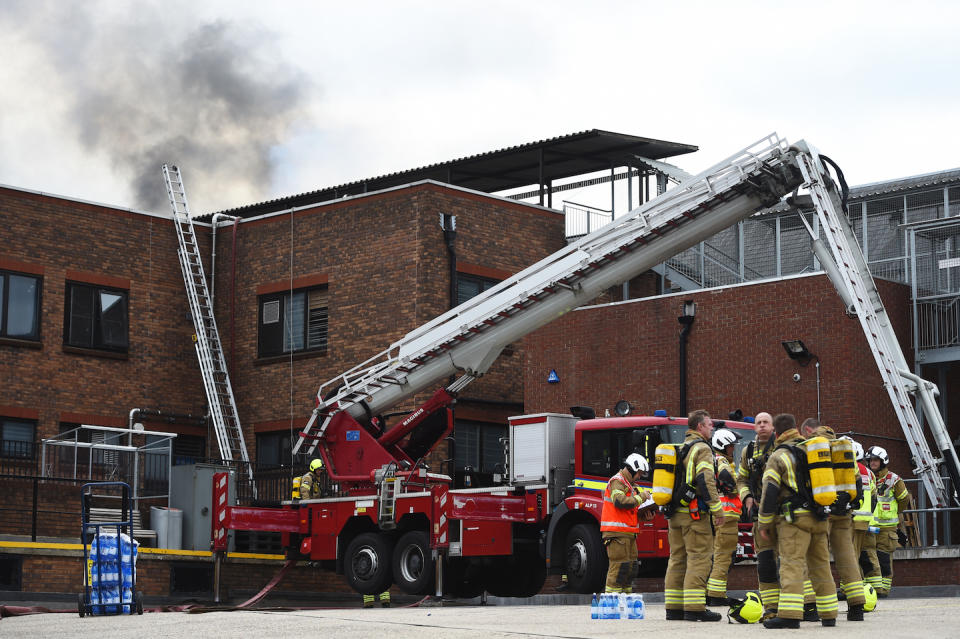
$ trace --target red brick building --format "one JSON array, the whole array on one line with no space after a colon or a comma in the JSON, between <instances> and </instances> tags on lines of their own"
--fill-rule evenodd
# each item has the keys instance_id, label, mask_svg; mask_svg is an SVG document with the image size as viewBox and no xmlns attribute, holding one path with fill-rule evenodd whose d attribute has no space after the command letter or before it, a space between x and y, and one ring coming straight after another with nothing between
<instances>
[{"instance_id":1,"label":"red brick building","mask_svg":"<svg viewBox=\"0 0 960 639\"><path fill-rule=\"evenodd\" d=\"M866 446L877 444L889 449L895 470L909 476L909 452L858 321L845 316L842 302L826 276L821 274L579 308L526 338L525 407L528 412L565 412L573 405L593 406L600 415L625 399L639 415L663 408L671 415L679 414L679 317L684 300L694 300L698 306L687 346L687 408L705 408L715 417L725 418L732 410L740 409L745 414L791 412L800 420L818 415L818 391L816 361L803 367L788 357L780 342L800 338L820 362L819 405L822 421L839 431L852 432ZM898 336L909 335L909 289L903 285L877 280L884 302ZM547 384L547 375L554 369L561 381ZM900 344L909 359L909 344Z\"/></svg>"}]
</instances>

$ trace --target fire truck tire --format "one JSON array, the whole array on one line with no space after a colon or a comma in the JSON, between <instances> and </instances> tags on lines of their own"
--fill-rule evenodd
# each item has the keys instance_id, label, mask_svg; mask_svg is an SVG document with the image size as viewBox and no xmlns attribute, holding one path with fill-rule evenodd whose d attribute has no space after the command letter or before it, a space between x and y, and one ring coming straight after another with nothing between
<instances>
[{"instance_id":1,"label":"fire truck tire","mask_svg":"<svg viewBox=\"0 0 960 639\"><path fill-rule=\"evenodd\" d=\"M532 597L540 592L546 580L547 574L545 562L536 549L529 549L515 555L509 563L511 575L513 582L511 596L522 598Z\"/></svg>"},{"instance_id":2,"label":"fire truck tire","mask_svg":"<svg viewBox=\"0 0 960 639\"><path fill-rule=\"evenodd\" d=\"M379 594L390 587L392 574L392 548L390 540L383 535L375 533L362 533L353 539L347 546L344 562L344 571L347 582L356 591L361 594Z\"/></svg>"},{"instance_id":3,"label":"fire truck tire","mask_svg":"<svg viewBox=\"0 0 960 639\"><path fill-rule=\"evenodd\" d=\"M393 564L392 571L394 583L407 594L416 595L428 594L433 587L435 568L428 534L423 531L409 531L400 537L393 551Z\"/></svg>"},{"instance_id":4,"label":"fire truck tire","mask_svg":"<svg viewBox=\"0 0 960 639\"><path fill-rule=\"evenodd\" d=\"M444 593L456 598L468 599L478 597L484 592L483 572L480 566L468 560L454 558L450 558L445 561L444 574Z\"/></svg>"},{"instance_id":5,"label":"fire truck tire","mask_svg":"<svg viewBox=\"0 0 960 639\"><path fill-rule=\"evenodd\" d=\"M578 524L573 526L567 536L565 546L565 564L568 583L572 591L579 593L603 592L608 564L607 557L598 526L589 524Z\"/></svg>"}]
</instances>

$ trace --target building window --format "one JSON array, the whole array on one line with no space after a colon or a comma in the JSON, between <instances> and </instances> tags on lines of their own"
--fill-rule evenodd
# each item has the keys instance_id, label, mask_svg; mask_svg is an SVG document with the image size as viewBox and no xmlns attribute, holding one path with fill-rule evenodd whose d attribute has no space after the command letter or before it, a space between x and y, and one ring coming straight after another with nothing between
<instances>
[{"instance_id":1,"label":"building window","mask_svg":"<svg viewBox=\"0 0 960 639\"><path fill-rule=\"evenodd\" d=\"M454 428L455 468L458 473L469 467L475 472L484 473L502 472L502 468L505 464L504 447L501 439L507 437L507 428L503 425L478 422L457 421Z\"/></svg>"},{"instance_id":2,"label":"building window","mask_svg":"<svg viewBox=\"0 0 960 639\"><path fill-rule=\"evenodd\" d=\"M28 340L39 340L39 316L41 285L41 278L17 273L0 271L0 337L4 337Z\"/></svg>"},{"instance_id":3,"label":"building window","mask_svg":"<svg viewBox=\"0 0 960 639\"><path fill-rule=\"evenodd\" d=\"M328 294L326 286L289 292L264 295L259 297L259 329L258 350L260 358L291 353L311 351L326 351L328 331Z\"/></svg>"},{"instance_id":4,"label":"building window","mask_svg":"<svg viewBox=\"0 0 960 639\"><path fill-rule=\"evenodd\" d=\"M500 283L496 280L460 273L457 274L457 305L461 304Z\"/></svg>"},{"instance_id":5,"label":"building window","mask_svg":"<svg viewBox=\"0 0 960 639\"><path fill-rule=\"evenodd\" d=\"M305 451L299 454L291 461L292 439L299 436L295 433L293 434L288 430L279 431L259 433L256 436L256 458L257 466L262 469L267 468L288 467L292 464L296 465L306 463L309 458ZM319 458L319 452L315 455Z\"/></svg>"},{"instance_id":6,"label":"building window","mask_svg":"<svg viewBox=\"0 0 960 639\"><path fill-rule=\"evenodd\" d=\"M128 348L128 291L75 283L67 283L66 295L65 344L76 347L126 352Z\"/></svg>"},{"instance_id":7,"label":"building window","mask_svg":"<svg viewBox=\"0 0 960 639\"><path fill-rule=\"evenodd\" d=\"M34 459L36 422L31 420L26 420L7 418L0 418L0 455L6 458Z\"/></svg>"}]
</instances>

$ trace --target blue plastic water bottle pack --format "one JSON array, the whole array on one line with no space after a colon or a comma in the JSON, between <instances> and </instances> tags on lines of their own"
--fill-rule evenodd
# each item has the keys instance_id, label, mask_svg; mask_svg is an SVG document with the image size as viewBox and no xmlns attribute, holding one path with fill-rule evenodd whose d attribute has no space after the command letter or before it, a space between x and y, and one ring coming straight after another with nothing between
<instances>
[{"instance_id":1,"label":"blue plastic water bottle pack","mask_svg":"<svg viewBox=\"0 0 960 639\"><path fill-rule=\"evenodd\" d=\"M134 603L132 594L136 578L136 561L139 543L125 534L101 530L91 542L87 565L90 594L91 614L116 614L120 612L129 614Z\"/></svg>"}]
</instances>

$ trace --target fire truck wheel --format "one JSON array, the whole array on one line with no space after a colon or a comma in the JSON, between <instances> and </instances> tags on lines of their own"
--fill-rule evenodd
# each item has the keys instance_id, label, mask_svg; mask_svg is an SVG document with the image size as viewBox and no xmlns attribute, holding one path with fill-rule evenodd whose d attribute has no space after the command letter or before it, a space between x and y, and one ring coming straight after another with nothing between
<instances>
[{"instance_id":1,"label":"fire truck wheel","mask_svg":"<svg viewBox=\"0 0 960 639\"><path fill-rule=\"evenodd\" d=\"M448 558L445 562L443 579L444 587L444 593L456 598L470 599L480 596L484 590L483 572L481 567L466 559L454 559Z\"/></svg>"},{"instance_id":2,"label":"fire truck wheel","mask_svg":"<svg viewBox=\"0 0 960 639\"><path fill-rule=\"evenodd\" d=\"M544 561L536 549L528 549L514 555L510 563L510 569L514 578L512 592L510 596L524 598L531 597L539 593L545 583L547 574Z\"/></svg>"},{"instance_id":3,"label":"fire truck wheel","mask_svg":"<svg viewBox=\"0 0 960 639\"><path fill-rule=\"evenodd\" d=\"M569 586L574 592L583 593L602 592L604 586L608 562L599 529L596 525L584 524L578 524L573 526L567 536L565 547L565 554L566 572Z\"/></svg>"},{"instance_id":4,"label":"fire truck wheel","mask_svg":"<svg viewBox=\"0 0 960 639\"><path fill-rule=\"evenodd\" d=\"M353 539L347 546L344 563L344 571L347 582L354 590L361 594L378 594L389 588L391 581L391 557L392 551L391 544L388 538L380 534L374 533L362 533Z\"/></svg>"},{"instance_id":5,"label":"fire truck wheel","mask_svg":"<svg viewBox=\"0 0 960 639\"><path fill-rule=\"evenodd\" d=\"M409 531L399 538L393 552L393 580L396 585L407 594L416 595L428 594L431 590L433 584L434 570L434 562L430 547L429 535L423 531Z\"/></svg>"}]
</instances>

